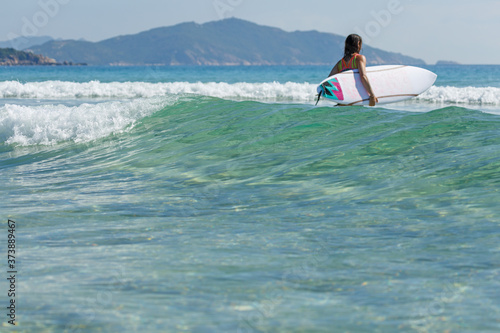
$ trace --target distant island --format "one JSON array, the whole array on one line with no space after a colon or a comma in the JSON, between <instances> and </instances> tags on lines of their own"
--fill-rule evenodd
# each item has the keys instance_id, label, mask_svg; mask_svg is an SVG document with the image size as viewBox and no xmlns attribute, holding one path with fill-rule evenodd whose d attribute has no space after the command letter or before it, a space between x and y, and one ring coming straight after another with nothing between
<instances>
[{"instance_id":1,"label":"distant island","mask_svg":"<svg viewBox=\"0 0 500 333\"><path fill-rule=\"evenodd\" d=\"M41 55L31 52L19 51L12 48L0 48L0 66L56 66L67 65L71 66L76 65L87 65L85 64L75 64L71 62L67 62L59 63L54 59Z\"/></svg>"},{"instance_id":2,"label":"distant island","mask_svg":"<svg viewBox=\"0 0 500 333\"><path fill-rule=\"evenodd\" d=\"M173 26L158 28L132 35L124 35L97 42L70 40L51 40L41 45L31 46L30 51L61 61L65 60L74 63L86 63L90 65L146 65L169 66L185 65L216 66L231 66L244 65L251 66L274 65L333 65L342 55L345 36L315 31L301 31L289 32L276 28L258 25L254 23L233 18L202 24L184 23ZM363 53L367 57L369 65L395 64L426 65L423 60L374 48L364 44Z\"/></svg>"},{"instance_id":3,"label":"distant island","mask_svg":"<svg viewBox=\"0 0 500 333\"><path fill-rule=\"evenodd\" d=\"M460 63L453 61L443 60L439 60L441 61L437 61L436 65L461 65Z\"/></svg>"}]
</instances>

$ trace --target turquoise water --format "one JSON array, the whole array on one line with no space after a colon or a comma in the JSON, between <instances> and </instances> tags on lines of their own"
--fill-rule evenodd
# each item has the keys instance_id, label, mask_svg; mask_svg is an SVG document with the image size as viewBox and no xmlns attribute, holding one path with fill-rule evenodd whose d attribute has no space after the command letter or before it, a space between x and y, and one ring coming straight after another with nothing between
<instances>
[{"instance_id":1,"label":"turquoise water","mask_svg":"<svg viewBox=\"0 0 500 333\"><path fill-rule=\"evenodd\" d=\"M314 87L330 69L321 67L206 68L89 67L85 68L5 68L0 76L0 150L1 210L5 223L9 217L17 222L18 271L17 319L20 325L5 330L21 332L495 332L500 330L500 93L500 66L428 66L440 76L434 88L418 99L388 106L335 108L325 102L315 107ZM4 222L0 245L7 251L7 226ZM0 289L8 291L4 277Z\"/></svg>"},{"instance_id":2,"label":"turquoise water","mask_svg":"<svg viewBox=\"0 0 500 333\"><path fill-rule=\"evenodd\" d=\"M0 67L0 82L9 80L25 82L56 80L79 82L97 81L104 82L124 82L128 81L145 82L173 82L177 81L196 82L226 82L230 83L243 82L271 82L276 81L284 83L288 81L318 83L330 72L331 68L323 66L275 66L249 67L245 66L223 67L197 67L181 66L175 67L161 66L139 67L115 67L86 66L82 67ZM437 84L443 86L470 87L500 87L500 65L436 66L429 65L423 67L436 73L439 77Z\"/></svg>"}]
</instances>

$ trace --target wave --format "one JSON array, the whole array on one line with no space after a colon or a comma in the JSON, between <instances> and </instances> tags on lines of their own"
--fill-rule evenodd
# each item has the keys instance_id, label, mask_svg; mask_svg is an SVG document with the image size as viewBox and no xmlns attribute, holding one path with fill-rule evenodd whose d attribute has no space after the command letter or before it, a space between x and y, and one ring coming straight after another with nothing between
<instances>
[{"instance_id":1,"label":"wave","mask_svg":"<svg viewBox=\"0 0 500 333\"><path fill-rule=\"evenodd\" d=\"M139 143L145 134L149 141L151 133L164 133L159 137L180 142L187 147L193 144L200 145L204 142L221 143L217 149L231 155L240 151L243 157L248 147L261 146L263 150L267 150L270 144L275 148L282 145L286 146L305 135L310 136L313 143L322 141L325 131L333 133L352 133L355 141L366 136L370 142L374 129L367 125L375 122L374 127L384 135L390 135L391 131L386 132L385 125L379 127L375 124L390 123L392 127L406 131L408 126L415 127L415 133L420 133L422 127L432 124L432 129L448 131L450 126L462 126L467 123L467 128L482 128L491 123L495 129L498 119L491 115L462 107L452 106L417 115L403 111L386 112L378 108L369 109L361 107L339 108L332 112L332 107L316 107L306 104L285 105L280 103L268 104L250 101L238 102L215 98L200 96L181 97L171 96L167 97L143 98L120 101L107 101L70 106L62 104L28 105L16 105L10 104L0 107L0 145L26 146L41 145L49 146L64 143L99 143L101 139L110 140L134 137ZM430 137L440 137L441 133L433 131ZM444 121L443 126L434 126L436 121ZM204 149L194 148L197 154ZM367 126L358 126L363 122ZM162 138L158 143L165 142Z\"/></svg>"},{"instance_id":2,"label":"wave","mask_svg":"<svg viewBox=\"0 0 500 333\"><path fill-rule=\"evenodd\" d=\"M22 83L15 81L0 82L0 97L16 99L34 99L51 100L41 104L28 102L6 104L0 107L0 143L23 145L51 145L65 141L72 141L77 143L94 141L114 133L120 133L134 127L137 121L178 102L190 100L194 97L197 104L202 100L195 96L186 97L192 94L219 98L223 100L283 101L310 104L314 103L315 84L290 82L284 83L273 82L269 83L199 83L176 82L168 83L120 82L103 83L96 81L81 83L58 81L53 81ZM474 105L500 105L500 88L489 87L477 88L438 87L434 86L414 100L418 103L457 104L461 106ZM204 109L211 109L216 101L209 99ZM229 107L235 110L248 107L245 105ZM121 99L117 101L101 101L106 98ZM62 100L60 104L52 100ZM84 101L78 102L78 99L89 99ZM69 105L68 100L73 102Z\"/></svg>"},{"instance_id":3,"label":"wave","mask_svg":"<svg viewBox=\"0 0 500 333\"><path fill-rule=\"evenodd\" d=\"M500 105L500 88L494 87L470 87L432 86L429 90L417 97L416 100L431 102L456 104L483 105Z\"/></svg>"},{"instance_id":4,"label":"wave","mask_svg":"<svg viewBox=\"0 0 500 333\"><path fill-rule=\"evenodd\" d=\"M137 82L122 82L102 83L98 81L92 81L83 83L59 81L50 81L22 83L15 81L0 82L0 98L58 99L91 98L146 98L158 96L186 94L192 94L223 98L238 98L242 99L307 101L312 99L316 89L314 84L289 82L282 84L277 82L265 83L235 83L231 84L223 82L195 83L181 82L159 83Z\"/></svg>"},{"instance_id":5,"label":"wave","mask_svg":"<svg viewBox=\"0 0 500 333\"><path fill-rule=\"evenodd\" d=\"M203 83L199 82L194 83L184 82L151 83L145 82L118 82L104 83L97 81L92 81L83 83L62 81L50 81L21 83L17 81L5 81L0 83L0 98L53 99L111 98L148 98L158 96L193 94L228 99L267 101L314 102L317 84L291 82L281 83L277 82L259 83L250 83L242 82L238 83L214 82ZM487 105L500 105L500 88L492 87L452 87L448 86L442 87L434 86L415 99L418 101L436 103Z\"/></svg>"},{"instance_id":6,"label":"wave","mask_svg":"<svg viewBox=\"0 0 500 333\"><path fill-rule=\"evenodd\" d=\"M75 143L88 142L116 133L122 132L128 128L133 127L136 121L150 115L169 104L172 104L172 100L164 99L137 99L129 101L118 101L93 104L85 103L78 106L72 106L52 104L34 106L16 105L8 104L0 108L0 142L25 146L30 145L52 145L64 141L74 141Z\"/></svg>"}]
</instances>

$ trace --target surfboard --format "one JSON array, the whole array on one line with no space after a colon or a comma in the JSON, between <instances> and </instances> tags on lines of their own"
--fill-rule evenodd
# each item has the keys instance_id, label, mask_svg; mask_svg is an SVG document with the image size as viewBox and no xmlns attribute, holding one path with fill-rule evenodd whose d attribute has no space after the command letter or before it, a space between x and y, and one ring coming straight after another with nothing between
<instances>
[{"instance_id":1,"label":"surfboard","mask_svg":"<svg viewBox=\"0 0 500 333\"><path fill-rule=\"evenodd\" d=\"M393 103L409 99L418 96L430 88L436 80L437 75L430 71L419 67L400 65L366 66L367 75L374 93L377 97L380 104ZM369 96L361 81L358 69L350 70L339 73L324 80L317 88L318 94L336 103L346 105L369 105Z\"/></svg>"}]
</instances>

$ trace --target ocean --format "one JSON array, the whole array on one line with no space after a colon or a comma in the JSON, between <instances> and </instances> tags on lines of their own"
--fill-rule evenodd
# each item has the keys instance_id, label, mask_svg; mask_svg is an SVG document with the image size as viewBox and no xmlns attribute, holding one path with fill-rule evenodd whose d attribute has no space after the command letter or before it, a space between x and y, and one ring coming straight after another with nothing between
<instances>
[{"instance_id":1,"label":"ocean","mask_svg":"<svg viewBox=\"0 0 500 333\"><path fill-rule=\"evenodd\" d=\"M315 106L316 85L324 79L331 68L318 66L213 67L0 67L0 221L0 243L4 256L0 281L2 332L385 332L500 332L500 66L425 66L439 76L434 87L420 96L407 102L372 107L334 107L325 100ZM11 326L13 299L16 326Z\"/></svg>"}]
</instances>

